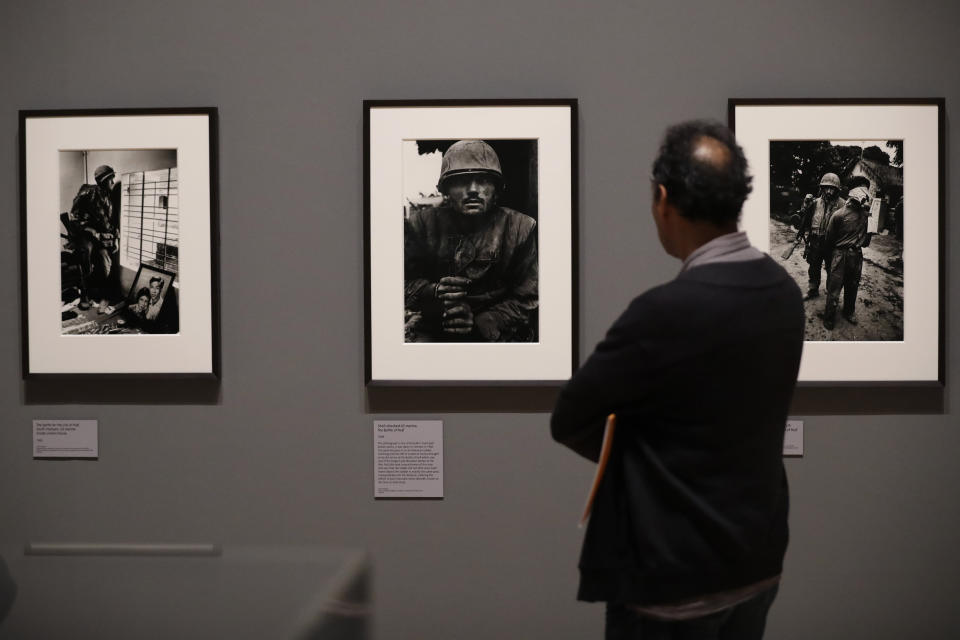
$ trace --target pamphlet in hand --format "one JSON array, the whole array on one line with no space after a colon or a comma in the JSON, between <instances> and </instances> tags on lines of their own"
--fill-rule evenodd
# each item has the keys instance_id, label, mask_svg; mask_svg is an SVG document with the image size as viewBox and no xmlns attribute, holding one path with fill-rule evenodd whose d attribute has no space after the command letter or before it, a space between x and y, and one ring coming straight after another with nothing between
<instances>
[{"instance_id":1,"label":"pamphlet in hand","mask_svg":"<svg viewBox=\"0 0 960 640\"><path fill-rule=\"evenodd\" d=\"M584 527L589 519L597 492L601 481L604 474L611 451L616 419L615 414L610 414L607 418L596 471L586 503L584 511L579 523L579 527Z\"/></svg>"}]
</instances>

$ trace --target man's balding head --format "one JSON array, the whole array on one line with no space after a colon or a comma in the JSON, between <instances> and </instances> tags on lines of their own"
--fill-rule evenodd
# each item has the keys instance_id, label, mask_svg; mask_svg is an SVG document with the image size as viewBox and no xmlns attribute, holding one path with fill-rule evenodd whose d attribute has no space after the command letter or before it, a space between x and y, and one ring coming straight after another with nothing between
<instances>
[{"instance_id":1,"label":"man's balding head","mask_svg":"<svg viewBox=\"0 0 960 640\"><path fill-rule=\"evenodd\" d=\"M691 121L669 127L653 166L653 182L665 188L667 200L684 216L692 220L703 220L725 228L737 222L743 203L751 189L746 160L731 131L723 124L707 121Z\"/></svg>"},{"instance_id":2,"label":"man's balding head","mask_svg":"<svg viewBox=\"0 0 960 640\"><path fill-rule=\"evenodd\" d=\"M731 161L732 155L728 147L715 138L707 136L700 136L693 141L693 145L692 158L693 162L702 164L708 166L713 170L719 172L728 170Z\"/></svg>"}]
</instances>

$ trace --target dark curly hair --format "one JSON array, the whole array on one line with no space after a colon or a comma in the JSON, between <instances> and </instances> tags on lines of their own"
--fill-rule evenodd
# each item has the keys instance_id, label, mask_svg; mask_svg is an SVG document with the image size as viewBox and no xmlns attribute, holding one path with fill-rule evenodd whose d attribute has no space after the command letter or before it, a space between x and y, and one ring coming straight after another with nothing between
<instances>
[{"instance_id":1,"label":"dark curly hair","mask_svg":"<svg viewBox=\"0 0 960 640\"><path fill-rule=\"evenodd\" d=\"M670 202L686 217L693 220L704 220L719 226L737 222L743 204L752 187L745 156L729 128L715 121L698 120L677 124L668 129L653 166L652 177L654 183L665 187ZM721 144L728 152L719 163L695 155L698 143L704 138L709 138Z\"/></svg>"}]
</instances>

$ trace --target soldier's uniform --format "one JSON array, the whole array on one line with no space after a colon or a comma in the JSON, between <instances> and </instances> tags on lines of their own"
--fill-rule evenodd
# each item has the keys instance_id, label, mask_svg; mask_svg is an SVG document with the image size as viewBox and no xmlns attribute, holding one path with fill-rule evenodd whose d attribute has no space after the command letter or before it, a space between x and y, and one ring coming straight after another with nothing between
<instances>
[{"instance_id":1,"label":"soldier's uniform","mask_svg":"<svg viewBox=\"0 0 960 640\"><path fill-rule=\"evenodd\" d=\"M538 306L536 222L528 216L508 208L499 207L485 215L485 223L476 230L463 228L458 222L459 214L447 207L435 207L414 212L405 223L405 301L407 309L423 312L421 331L440 337L440 320L441 306L434 296L432 284L445 276L464 276L472 281L464 298L475 314L488 313L493 319L499 333L498 340L521 341L532 339L531 314ZM459 337L447 335L446 339L460 341ZM468 337L467 341L477 341L477 337Z\"/></svg>"},{"instance_id":2,"label":"soldier's uniform","mask_svg":"<svg viewBox=\"0 0 960 640\"><path fill-rule=\"evenodd\" d=\"M104 180L114 175L113 169L105 165L97 168L95 173L97 184L83 184L74 199L68 218L75 232L72 240L75 244L80 262L81 298L85 303L91 297L105 299L115 295L118 289L119 225L119 208L115 194L119 189L109 190L104 184Z\"/></svg>"},{"instance_id":3,"label":"soldier's uniform","mask_svg":"<svg viewBox=\"0 0 960 640\"><path fill-rule=\"evenodd\" d=\"M824 242L824 236L832 214L843 206L845 200L838 196L831 200L827 200L822 194L810 202L805 208L802 215L804 222L801 228L807 232L807 245L806 258L809 265L808 272L809 283L808 288L808 297L816 297L819 293L822 269L826 267L829 278L830 262L829 248ZM839 179L835 174L826 173L821 180L820 187L831 186L836 188L839 193L840 183Z\"/></svg>"},{"instance_id":4,"label":"soldier's uniform","mask_svg":"<svg viewBox=\"0 0 960 640\"><path fill-rule=\"evenodd\" d=\"M843 316L852 323L857 324L854 317L855 303L862 272L862 248L868 244L867 226L868 222L869 196L866 190L860 187L852 190L844 207L832 216L826 230L824 241L832 253L830 268L827 281L827 294L824 315L824 325L828 330L833 328L840 294L843 290Z\"/></svg>"}]
</instances>

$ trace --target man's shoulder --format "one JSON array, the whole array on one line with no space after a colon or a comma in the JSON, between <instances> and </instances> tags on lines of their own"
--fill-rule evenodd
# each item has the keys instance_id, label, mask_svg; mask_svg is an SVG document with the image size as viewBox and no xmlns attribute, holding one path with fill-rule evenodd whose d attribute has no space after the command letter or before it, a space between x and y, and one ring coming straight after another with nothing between
<instances>
[{"instance_id":1,"label":"man's shoulder","mask_svg":"<svg viewBox=\"0 0 960 640\"><path fill-rule=\"evenodd\" d=\"M609 331L626 339L643 338L649 345L679 333L689 332L689 325L699 317L703 310L698 305L696 294L675 279L647 290L633 298L618 317Z\"/></svg>"},{"instance_id":2,"label":"man's shoulder","mask_svg":"<svg viewBox=\"0 0 960 640\"><path fill-rule=\"evenodd\" d=\"M495 215L502 217L509 226L515 227L521 230L529 231L536 227L536 220L532 217L519 211L507 207L499 206L496 211Z\"/></svg>"},{"instance_id":3,"label":"man's shoulder","mask_svg":"<svg viewBox=\"0 0 960 640\"><path fill-rule=\"evenodd\" d=\"M621 316L621 321L632 324L641 323L645 324L654 323L664 320L682 301L687 295L675 279L649 289L633 298Z\"/></svg>"},{"instance_id":4,"label":"man's shoulder","mask_svg":"<svg viewBox=\"0 0 960 640\"><path fill-rule=\"evenodd\" d=\"M854 213L849 207L845 206L846 202L845 204L837 208L831 218L830 224L839 224L845 219L849 217L853 217Z\"/></svg>"},{"instance_id":5,"label":"man's shoulder","mask_svg":"<svg viewBox=\"0 0 960 640\"><path fill-rule=\"evenodd\" d=\"M718 314L734 317L755 300L765 300L764 305L777 300L777 309L803 309L802 292L790 274L767 255L756 260L712 263L689 269L673 280L651 288L633 299L621 318L624 323L641 326L649 330L659 328L662 332L671 333L702 324Z\"/></svg>"}]
</instances>

